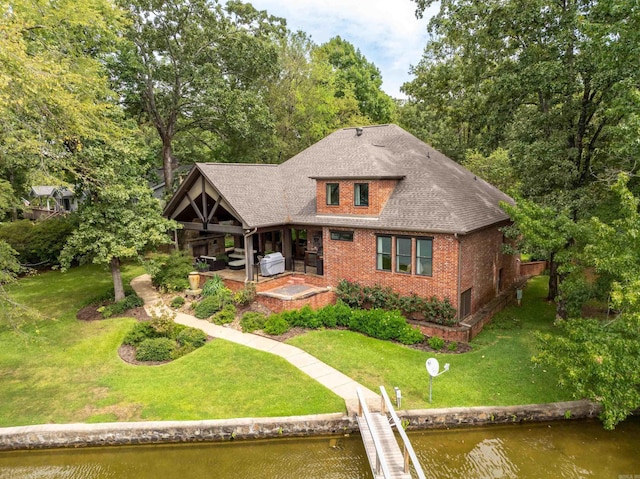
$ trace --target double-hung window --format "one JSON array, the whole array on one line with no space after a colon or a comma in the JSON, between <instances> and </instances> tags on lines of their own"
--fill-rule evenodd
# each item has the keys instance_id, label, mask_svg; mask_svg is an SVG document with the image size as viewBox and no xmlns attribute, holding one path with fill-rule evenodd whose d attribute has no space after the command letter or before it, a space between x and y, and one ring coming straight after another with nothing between
<instances>
[{"instance_id":1,"label":"double-hung window","mask_svg":"<svg viewBox=\"0 0 640 479\"><path fill-rule=\"evenodd\" d=\"M355 183L354 188L354 206L369 206L369 183Z\"/></svg>"},{"instance_id":2,"label":"double-hung window","mask_svg":"<svg viewBox=\"0 0 640 479\"><path fill-rule=\"evenodd\" d=\"M404 237L396 237L396 271L404 273L411 273L412 247L412 239Z\"/></svg>"},{"instance_id":3,"label":"double-hung window","mask_svg":"<svg viewBox=\"0 0 640 479\"><path fill-rule=\"evenodd\" d=\"M429 238L416 238L416 274L426 276L432 276L432 261L433 255L432 251L433 245L433 240Z\"/></svg>"},{"instance_id":4,"label":"double-hung window","mask_svg":"<svg viewBox=\"0 0 640 479\"><path fill-rule=\"evenodd\" d=\"M390 236L377 236L377 269L384 271L391 271L392 255L391 250L392 240Z\"/></svg>"},{"instance_id":5,"label":"double-hung window","mask_svg":"<svg viewBox=\"0 0 640 479\"><path fill-rule=\"evenodd\" d=\"M340 198L339 189L339 183L326 183L326 204L332 206L339 206L339 196Z\"/></svg>"}]
</instances>

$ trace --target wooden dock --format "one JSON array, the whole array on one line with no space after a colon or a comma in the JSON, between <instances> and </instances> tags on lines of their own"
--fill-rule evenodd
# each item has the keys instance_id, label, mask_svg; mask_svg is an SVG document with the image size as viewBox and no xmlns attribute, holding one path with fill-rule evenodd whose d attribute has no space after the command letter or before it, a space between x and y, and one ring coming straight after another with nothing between
<instances>
[{"instance_id":1,"label":"wooden dock","mask_svg":"<svg viewBox=\"0 0 640 479\"><path fill-rule=\"evenodd\" d=\"M359 402L359 412L357 420L374 479L411 479L409 464L410 459L419 479L425 479L424 474L406 434L402 428L399 418L396 414L385 390L381 387L382 408L380 413L370 413L360 390L357 391ZM403 450L401 450L392 427L395 426L404 444ZM390 417L386 414L385 410L389 412Z\"/></svg>"}]
</instances>

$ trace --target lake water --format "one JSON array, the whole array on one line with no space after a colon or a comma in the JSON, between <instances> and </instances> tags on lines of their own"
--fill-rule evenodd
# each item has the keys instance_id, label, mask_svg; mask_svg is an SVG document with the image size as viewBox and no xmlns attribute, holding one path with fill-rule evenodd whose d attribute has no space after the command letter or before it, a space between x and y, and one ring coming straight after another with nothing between
<instances>
[{"instance_id":1,"label":"lake water","mask_svg":"<svg viewBox=\"0 0 640 479\"><path fill-rule=\"evenodd\" d=\"M296 478L351 479L372 477L359 435L320 438L175 445L95 448L35 451L0 452L0 479L217 479ZM428 478L436 479L559 478L585 478L640 479L640 420L634 419L621 424L612 432L604 431L598 421L567 421L550 423L412 432L410 438Z\"/></svg>"}]
</instances>

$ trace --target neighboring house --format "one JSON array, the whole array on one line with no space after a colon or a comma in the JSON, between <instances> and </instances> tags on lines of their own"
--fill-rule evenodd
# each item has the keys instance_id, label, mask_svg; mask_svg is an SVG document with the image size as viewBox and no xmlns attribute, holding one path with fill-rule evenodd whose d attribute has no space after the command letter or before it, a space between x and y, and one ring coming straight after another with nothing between
<instances>
[{"instance_id":1,"label":"neighboring house","mask_svg":"<svg viewBox=\"0 0 640 479\"><path fill-rule=\"evenodd\" d=\"M73 192L65 187L45 186L32 186L29 196L31 200L28 205L34 209L54 213L62 213L76 211L78 206L77 201Z\"/></svg>"},{"instance_id":2,"label":"neighboring house","mask_svg":"<svg viewBox=\"0 0 640 479\"><path fill-rule=\"evenodd\" d=\"M164 215L180 222L191 235L185 242L195 255L215 255L224 252L224 235L234 235L236 247L244 247L246 280L254 278L255 254L279 250L285 257L288 270L297 259L314 264L329 286L336 286L341 278L367 285L389 286L401 294L415 293L424 297L449 298L461 318L475 312L518 278L517 257L502 254L503 233L499 229L509 223L508 215L498 206L501 201L513 202L509 197L395 124L338 130L281 165L205 163L196 163L164 210Z\"/></svg>"}]
</instances>

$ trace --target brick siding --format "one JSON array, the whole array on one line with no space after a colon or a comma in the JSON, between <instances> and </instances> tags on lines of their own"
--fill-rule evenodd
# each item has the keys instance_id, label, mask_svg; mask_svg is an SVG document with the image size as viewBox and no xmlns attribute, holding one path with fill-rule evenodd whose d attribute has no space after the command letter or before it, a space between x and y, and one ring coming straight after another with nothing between
<instances>
[{"instance_id":1,"label":"brick siding","mask_svg":"<svg viewBox=\"0 0 640 479\"><path fill-rule=\"evenodd\" d=\"M379 215L398 182L398 180L316 180L317 214L342 214L365 215ZM356 183L369 183L369 206L355 206L354 201L354 187ZM326 204L326 187L327 183L335 183L339 184L339 205L335 206Z\"/></svg>"},{"instance_id":2,"label":"brick siding","mask_svg":"<svg viewBox=\"0 0 640 479\"><path fill-rule=\"evenodd\" d=\"M335 304L337 297L335 291L328 291L316 294L307 298L295 300L284 300L272 297L264 296L257 296L256 300L274 313L278 313L287 310L296 310L308 305L315 310L331 304Z\"/></svg>"}]
</instances>

